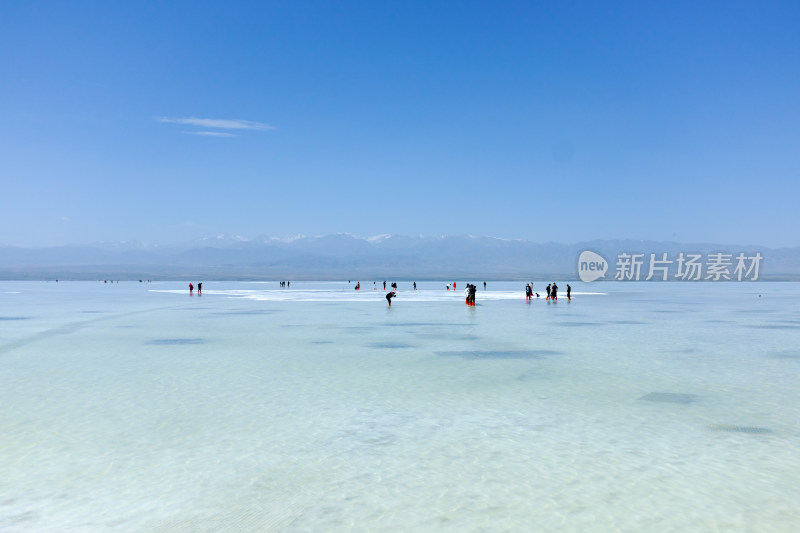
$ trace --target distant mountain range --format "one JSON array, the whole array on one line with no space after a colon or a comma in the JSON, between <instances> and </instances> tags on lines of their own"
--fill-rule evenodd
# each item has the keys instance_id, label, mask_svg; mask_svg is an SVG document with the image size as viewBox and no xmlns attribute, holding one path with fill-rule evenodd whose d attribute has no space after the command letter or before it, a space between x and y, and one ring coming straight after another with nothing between
<instances>
[{"instance_id":1,"label":"distant mountain range","mask_svg":"<svg viewBox=\"0 0 800 533\"><path fill-rule=\"evenodd\" d=\"M578 275L578 258L583 250L592 250L605 258L610 266L605 279L613 279L619 253L641 253L649 260L651 252L674 261L681 252L707 255L721 252L736 257L740 252L750 256L760 253L763 258L760 264L759 279L781 279L800 280L800 247L771 249L752 246L624 240L598 240L571 244L549 243L470 236L413 237L385 235L365 238L347 234L333 234L316 237L298 237L293 239L221 237L168 246L124 243L32 248L0 246L0 279L130 279L311 280L454 279L531 280L576 279Z\"/></svg>"}]
</instances>

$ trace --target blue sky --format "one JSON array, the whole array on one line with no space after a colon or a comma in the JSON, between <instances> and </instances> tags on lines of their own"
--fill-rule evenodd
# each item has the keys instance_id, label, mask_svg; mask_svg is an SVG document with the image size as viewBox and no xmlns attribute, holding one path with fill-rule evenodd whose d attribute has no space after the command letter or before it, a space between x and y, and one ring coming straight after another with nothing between
<instances>
[{"instance_id":1,"label":"blue sky","mask_svg":"<svg viewBox=\"0 0 800 533\"><path fill-rule=\"evenodd\" d=\"M220 2L9 2L0 3L0 244L31 246L130 240L166 243L224 234L250 237L332 233L425 235L466 234L569 243L603 237L779 246L800 246L800 5L796 2Z\"/></svg>"}]
</instances>

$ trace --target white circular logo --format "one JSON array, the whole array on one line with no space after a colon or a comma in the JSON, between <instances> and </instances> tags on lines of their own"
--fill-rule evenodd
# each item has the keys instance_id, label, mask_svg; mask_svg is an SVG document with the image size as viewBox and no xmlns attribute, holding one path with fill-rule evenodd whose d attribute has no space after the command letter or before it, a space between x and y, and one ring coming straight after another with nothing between
<instances>
[{"instance_id":1,"label":"white circular logo","mask_svg":"<svg viewBox=\"0 0 800 533\"><path fill-rule=\"evenodd\" d=\"M586 282L591 282L603 277L608 269L608 262L601 256L593 251L585 250L580 255L578 261L578 271L581 281Z\"/></svg>"}]
</instances>

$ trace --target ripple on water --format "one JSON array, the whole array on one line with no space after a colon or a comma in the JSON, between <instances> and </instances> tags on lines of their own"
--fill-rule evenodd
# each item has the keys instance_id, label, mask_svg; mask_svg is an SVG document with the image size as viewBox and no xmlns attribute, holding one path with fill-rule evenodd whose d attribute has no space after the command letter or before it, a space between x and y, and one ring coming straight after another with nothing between
<instances>
[{"instance_id":1,"label":"ripple on water","mask_svg":"<svg viewBox=\"0 0 800 533\"><path fill-rule=\"evenodd\" d=\"M154 339L147 342L146 344L151 345L193 345L202 344L206 341L200 338L169 338L167 339Z\"/></svg>"},{"instance_id":2,"label":"ripple on water","mask_svg":"<svg viewBox=\"0 0 800 533\"><path fill-rule=\"evenodd\" d=\"M413 348L414 346L410 344L397 342L374 342L367 345L367 346L372 348L389 349L409 348Z\"/></svg>"},{"instance_id":3,"label":"ripple on water","mask_svg":"<svg viewBox=\"0 0 800 533\"><path fill-rule=\"evenodd\" d=\"M419 339L431 339L440 340L445 339L447 340L452 339L452 335L447 332L434 332L432 333L416 333L415 337ZM458 337L459 340L464 341L470 341L479 340L481 337L471 334L461 335L461 333Z\"/></svg>"},{"instance_id":4,"label":"ripple on water","mask_svg":"<svg viewBox=\"0 0 800 533\"><path fill-rule=\"evenodd\" d=\"M452 323L430 322L399 322L397 323L386 323L382 324L383 326L396 327L467 327L472 326L472 324L460 323Z\"/></svg>"},{"instance_id":5,"label":"ripple on water","mask_svg":"<svg viewBox=\"0 0 800 533\"><path fill-rule=\"evenodd\" d=\"M466 359L541 359L550 356L563 354L562 352L551 350L465 350L461 351L438 351L434 352L437 356L452 357L460 357Z\"/></svg>"},{"instance_id":6,"label":"ripple on water","mask_svg":"<svg viewBox=\"0 0 800 533\"><path fill-rule=\"evenodd\" d=\"M750 434L771 434L774 432L770 429L764 427L750 426L730 425L726 424L717 424L708 426L708 429L715 431L719 431Z\"/></svg>"},{"instance_id":7,"label":"ripple on water","mask_svg":"<svg viewBox=\"0 0 800 533\"><path fill-rule=\"evenodd\" d=\"M699 395L682 393L658 392L652 392L639 398L639 400L644 401L667 403L684 404L690 404L696 401L699 397Z\"/></svg>"},{"instance_id":8,"label":"ripple on water","mask_svg":"<svg viewBox=\"0 0 800 533\"><path fill-rule=\"evenodd\" d=\"M267 310L259 309L257 310L251 310L229 311L221 311L210 313L212 315L223 315L221 316L230 315L248 316L261 315L269 315L277 313L277 310Z\"/></svg>"},{"instance_id":9,"label":"ripple on water","mask_svg":"<svg viewBox=\"0 0 800 533\"><path fill-rule=\"evenodd\" d=\"M767 354L769 358L779 359L800 360L800 351L778 351Z\"/></svg>"}]
</instances>

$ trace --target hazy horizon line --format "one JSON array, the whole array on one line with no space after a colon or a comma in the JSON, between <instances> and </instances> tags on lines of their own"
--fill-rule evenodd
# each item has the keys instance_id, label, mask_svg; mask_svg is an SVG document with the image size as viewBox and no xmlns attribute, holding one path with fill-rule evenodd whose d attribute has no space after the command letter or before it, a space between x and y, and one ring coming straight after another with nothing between
<instances>
[{"instance_id":1,"label":"hazy horizon line","mask_svg":"<svg viewBox=\"0 0 800 533\"><path fill-rule=\"evenodd\" d=\"M382 233L373 235L364 235L348 232L333 232L324 234L296 234L284 237L261 235L253 237L245 237L241 235L223 234L211 237L200 237L182 240L164 241L159 242L136 239L82 241L74 241L58 244L11 244L0 241L0 247L31 249L74 247L115 246L127 245L157 248L165 248L198 244L207 245L217 243L258 243L262 244L281 243L287 244L301 240L323 239L328 237L343 236L373 244L377 244L393 238L429 240L456 238L491 239L504 242L515 242L542 245L560 245L571 246L596 242L632 242L674 244L705 246L741 246L749 248L761 248L769 250L799 248L800 244L771 246L757 243L721 242L705 240L646 239L627 237L605 238L590 238L572 241L536 240L526 238L502 237L491 235L457 234L419 234L415 235Z\"/></svg>"}]
</instances>

